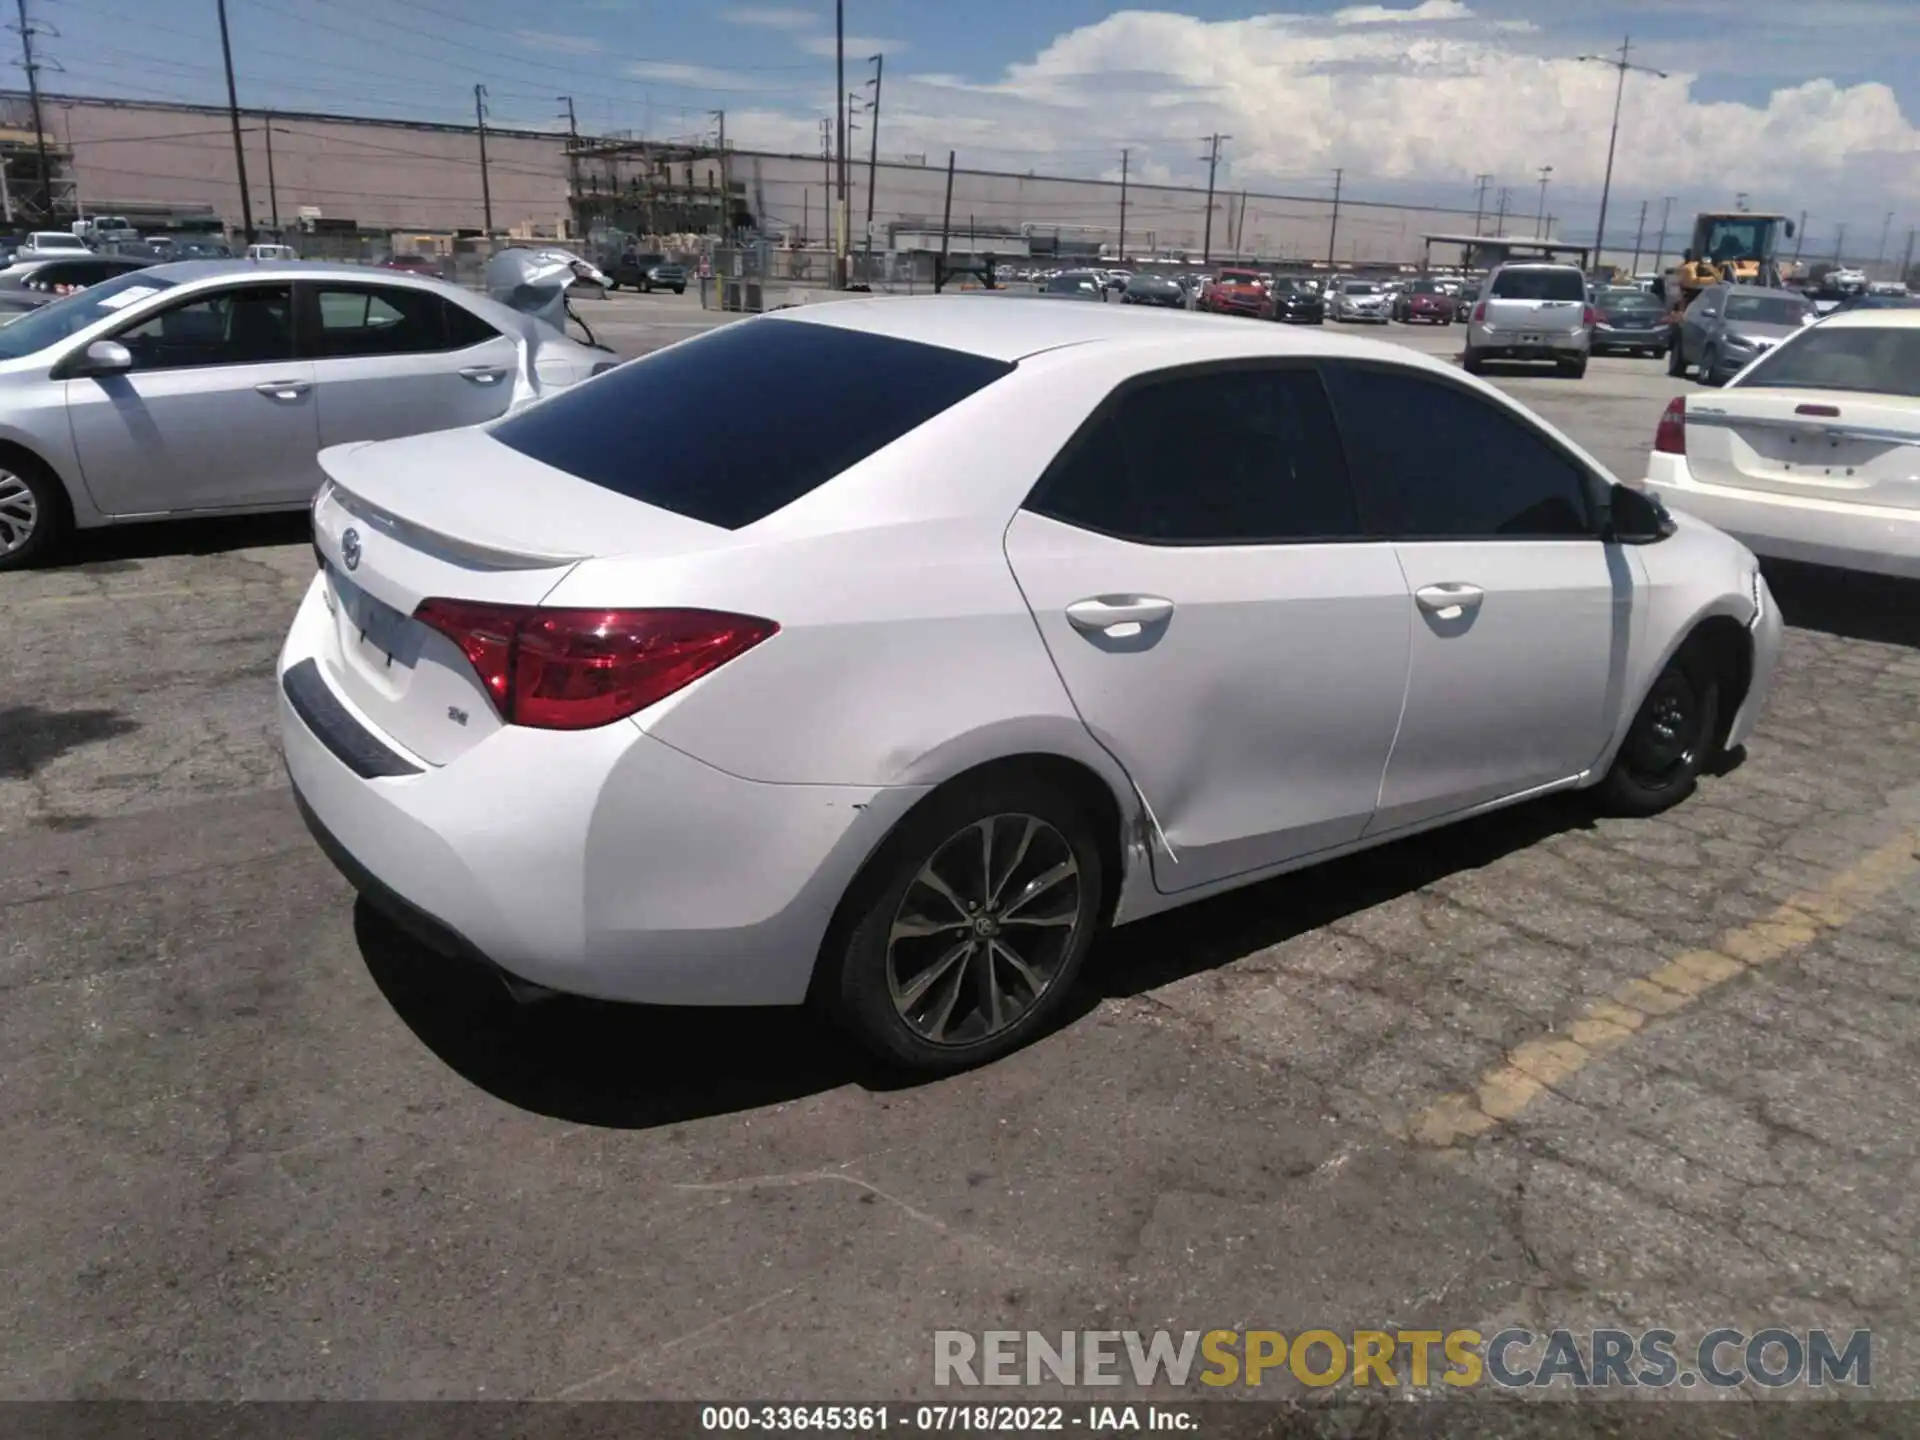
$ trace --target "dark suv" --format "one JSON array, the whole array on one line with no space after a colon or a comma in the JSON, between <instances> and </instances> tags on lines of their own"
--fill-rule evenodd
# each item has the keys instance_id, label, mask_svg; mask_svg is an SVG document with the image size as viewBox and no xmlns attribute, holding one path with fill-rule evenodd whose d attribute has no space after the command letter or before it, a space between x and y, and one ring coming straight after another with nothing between
<instances>
[{"instance_id":1,"label":"dark suv","mask_svg":"<svg viewBox=\"0 0 1920 1440\"><path fill-rule=\"evenodd\" d=\"M676 294L684 294L689 280L684 266L669 261L662 253L630 253L611 264L606 271L611 283L608 289L616 290L625 284L644 293L659 289L669 289Z\"/></svg>"}]
</instances>

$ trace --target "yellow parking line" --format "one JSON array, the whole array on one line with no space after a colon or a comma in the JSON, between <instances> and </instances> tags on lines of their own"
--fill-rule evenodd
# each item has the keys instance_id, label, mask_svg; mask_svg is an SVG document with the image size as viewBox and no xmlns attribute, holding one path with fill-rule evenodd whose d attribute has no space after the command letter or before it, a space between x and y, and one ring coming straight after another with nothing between
<instances>
[{"instance_id":1,"label":"yellow parking line","mask_svg":"<svg viewBox=\"0 0 1920 1440\"><path fill-rule=\"evenodd\" d=\"M1682 1011L1728 980L1804 948L1824 931L1844 925L1872 900L1920 868L1920 831L1907 830L1838 873L1818 889L1798 893L1764 917L1721 935L1714 949L1685 952L1646 976L1627 981L1608 999L1589 1003L1567 1029L1531 1039L1511 1049L1501 1063L1483 1072L1472 1091L1445 1095L1414 1116L1404 1129L1405 1137L1426 1146L1447 1147L1482 1134L1518 1116L1544 1092L1554 1088L1601 1055L1629 1041L1650 1019Z\"/></svg>"}]
</instances>

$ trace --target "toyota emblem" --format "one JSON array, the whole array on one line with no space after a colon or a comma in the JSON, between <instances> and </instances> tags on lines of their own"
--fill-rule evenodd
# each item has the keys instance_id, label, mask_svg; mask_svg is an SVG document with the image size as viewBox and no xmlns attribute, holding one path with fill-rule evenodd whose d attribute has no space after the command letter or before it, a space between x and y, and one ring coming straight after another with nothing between
<instances>
[{"instance_id":1,"label":"toyota emblem","mask_svg":"<svg viewBox=\"0 0 1920 1440\"><path fill-rule=\"evenodd\" d=\"M357 530L350 527L341 535L341 551L344 564L349 571L357 570L362 554L361 540Z\"/></svg>"}]
</instances>

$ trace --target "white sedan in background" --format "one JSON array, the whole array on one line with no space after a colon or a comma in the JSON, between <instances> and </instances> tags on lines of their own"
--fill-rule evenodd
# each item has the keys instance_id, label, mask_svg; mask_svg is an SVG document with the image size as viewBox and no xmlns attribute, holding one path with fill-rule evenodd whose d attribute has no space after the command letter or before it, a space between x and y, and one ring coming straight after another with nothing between
<instances>
[{"instance_id":1,"label":"white sedan in background","mask_svg":"<svg viewBox=\"0 0 1920 1440\"><path fill-rule=\"evenodd\" d=\"M1759 555L1920 579L1920 310L1864 309L1831 315L1793 335L1740 372L1724 389L1673 399L1660 423L1645 485L1654 495L1735 535Z\"/></svg>"},{"instance_id":2,"label":"white sedan in background","mask_svg":"<svg viewBox=\"0 0 1920 1440\"><path fill-rule=\"evenodd\" d=\"M329 450L313 521L322 563L278 662L285 760L315 838L368 900L445 954L480 960L518 993L703 1005L818 1003L882 1057L928 1071L974 1064L1028 1041L1055 1017L1099 930L1551 791L1593 786L1611 809L1646 815L1683 799L1713 754L1746 738L1773 672L1781 623L1749 551L1612 480L1589 455L1489 386L1402 347L1135 307L1011 305L987 297L851 300L757 317L678 344L485 427ZM724 413L751 394L753 426L662 425L660 417Z\"/></svg>"}]
</instances>

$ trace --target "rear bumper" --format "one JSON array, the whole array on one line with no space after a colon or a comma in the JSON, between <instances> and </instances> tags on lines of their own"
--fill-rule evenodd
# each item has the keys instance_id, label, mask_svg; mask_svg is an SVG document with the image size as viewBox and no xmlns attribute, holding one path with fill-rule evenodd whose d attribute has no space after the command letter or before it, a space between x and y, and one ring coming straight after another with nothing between
<instances>
[{"instance_id":1,"label":"rear bumper","mask_svg":"<svg viewBox=\"0 0 1920 1440\"><path fill-rule=\"evenodd\" d=\"M505 727L446 766L428 766L404 754L333 691L331 698L362 736L343 745L339 716L324 737L312 726L313 695L297 706L286 679L311 659L326 682L324 605L315 591L302 606L280 660L279 716L286 766L308 824L333 862L362 893L436 950L473 959L549 989L611 1000L704 1005L791 1004L803 1001L823 936L845 888L872 849L924 788L775 785L737 779L644 734L630 721L573 733ZM369 777L342 755L369 753L372 745L420 765L414 773Z\"/></svg>"},{"instance_id":2,"label":"rear bumper","mask_svg":"<svg viewBox=\"0 0 1920 1440\"><path fill-rule=\"evenodd\" d=\"M1760 556L1920 580L1920 512L1863 506L1705 484L1693 478L1685 456L1656 452L1650 456L1646 488L1671 507L1693 515L1736 538Z\"/></svg>"},{"instance_id":3,"label":"rear bumper","mask_svg":"<svg viewBox=\"0 0 1920 1440\"><path fill-rule=\"evenodd\" d=\"M1528 343L1523 332L1499 330L1483 325L1474 325L1469 329L1467 346L1483 358L1519 360L1572 360L1586 357L1590 352L1590 337L1584 329L1579 332L1541 335L1537 342Z\"/></svg>"}]
</instances>

